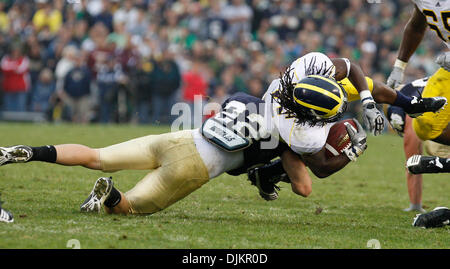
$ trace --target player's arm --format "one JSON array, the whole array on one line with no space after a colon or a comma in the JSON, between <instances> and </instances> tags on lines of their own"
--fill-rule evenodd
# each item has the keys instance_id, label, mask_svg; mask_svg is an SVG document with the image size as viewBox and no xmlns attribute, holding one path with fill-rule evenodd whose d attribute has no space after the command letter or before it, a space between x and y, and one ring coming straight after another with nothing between
<instances>
[{"instance_id":1,"label":"player's arm","mask_svg":"<svg viewBox=\"0 0 450 269\"><path fill-rule=\"evenodd\" d=\"M303 159L305 163L317 177L322 178L327 177L338 171L347 165L351 161L356 161L359 156L363 154L367 147L367 136L364 130L358 121L354 119L357 129L355 129L351 124L345 123L347 132L349 136L351 142L351 146L343 150L344 154L340 154L336 156L329 158L328 159L325 153L327 148L323 147L319 152L312 154L306 154L302 155Z\"/></svg>"},{"instance_id":2,"label":"player's arm","mask_svg":"<svg viewBox=\"0 0 450 269\"><path fill-rule=\"evenodd\" d=\"M360 96L361 101L364 114L364 119L371 132L375 135L381 134L384 128L384 119L382 116L380 111L376 108L376 104L369 89L365 76L361 68L357 65L344 58L338 58L336 59L331 59L335 67L335 79L338 81L348 78L358 92Z\"/></svg>"},{"instance_id":3,"label":"player's arm","mask_svg":"<svg viewBox=\"0 0 450 269\"><path fill-rule=\"evenodd\" d=\"M412 55L416 50L421 42L423 38L428 25L425 17L416 5L413 13L410 19L406 25L404 31L397 58L395 62L394 67L387 81L387 85L392 88L396 88L403 83L404 75L404 71L409 60Z\"/></svg>"},{"instance_id":4,"label":"player's arm","mask_svg":"<svg viewBox=\"0 0 450 269\"><path fill-rule=\"evenodd\" d=\"M335 77L336 81L341 81L347 77L357 90L360 93L367 90L370 94L369 88L366 80L365 75L360 67L356 64L351 62L345 58L335 58L331 60L335 67Z\"/></svg>"},{"instance_id":5,"label":"player's arm","mask_svg":"<svg viewBox=\"0 0 450 269\"><path fill-rule=\"evenodd\" d=\"M412 55L416 50L421 42L423 38L428 25L426 19L426 18L418 8L416 5L412 15L412 16L408 22L405 27L397 58L405 63L407 63Z\"/></svg>"},{"instance_id":6,"label":"player's arm","mask_svg":"<svg viewBox=\"0 0 450 269\"><path fill-rule=\"evenodd\" d=\"M329 176L345 167L351 160L345 155L341 154L327 159L325 152L326 152L325 146L318 152L314 154L302 154L302 158L304 162L316 176L320 178L324 178Z\"/></svg>"},{"instance_id":7,"label":"player's arm","mask_svg":"<svg viewBox=\"0 0 450 269\"><path fill-rule=\"evenodd\" d=\"M312 182L305 164L301 159L299 155L296 154L290 150L287 150L282 153L281 158L282 166L286 172L290 180L292 191L297 194L301 196L305 197L309 196L312 191Z\"/></svg>"}]
</instances>

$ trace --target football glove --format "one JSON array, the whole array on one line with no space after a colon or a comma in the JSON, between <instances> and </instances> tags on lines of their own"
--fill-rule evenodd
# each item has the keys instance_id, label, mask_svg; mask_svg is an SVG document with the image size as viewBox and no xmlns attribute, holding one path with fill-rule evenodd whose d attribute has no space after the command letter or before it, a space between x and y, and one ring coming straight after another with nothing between
<instances>
[{"instance_id":1,"label":"football glove","mask_svg":"<svg viewBox=\"0 0 450 269\"><path fill-rule=\"evenodd\" d=\"M449 71L450 73L450 52L446 52L441 54L437 57L436 63L438 64L447 71Z\"/></svg>"},{"instance_id":2,"label":"football glove","mask_svg":"<svg viewBox=\"0 0 450 269\"><path fill-rule=\"evenodd\" d=\"M405 126L405 112L399 107L394 106L390 106L388 109L387 114L388 120L392 127L398 134L399 136L403 137L404 130Z\"/></svg>"},{"instance_id":3,"label":"football glove","mask_svg":"<svg viewBox=\"0 0 450 269\"><path fill-rule=\"evenodd\" d=\"M346 154L346 156L352 161L356 161L359 156L363 154L367 147L367 136L363 128L360 124L356 119L353 119L357 126L357 130L350 124L346 122L345 124L351 143L351 145L347 148L342 151Z\"/></svg>"},{"instance_id":4,"label":"football glove","mask_svg":"<svg viewBox=\"0 0 450 269\"><path fill-rule=\"evenodd\" d=\"M396 89L403 83L404 79L404 68L402 69L401 67L395 66L394 67L387 81L387 86L391 88Z\"/></svg>"},{"instance_id":5,"label":"football glove","mask_svg":"<svg viewBox=\"0 0 450 269\"><path fill-rule=\"evenodd\" d=\"M369 131L375 135L375 136L381 134L381 133L384 129L384 119L379 110L377 109L375 101L371 98L366 98L366 100L364 100L362 104L363 112L363 116L364 122L367 127L369 127Z\"/></svg>"}]
</instances>

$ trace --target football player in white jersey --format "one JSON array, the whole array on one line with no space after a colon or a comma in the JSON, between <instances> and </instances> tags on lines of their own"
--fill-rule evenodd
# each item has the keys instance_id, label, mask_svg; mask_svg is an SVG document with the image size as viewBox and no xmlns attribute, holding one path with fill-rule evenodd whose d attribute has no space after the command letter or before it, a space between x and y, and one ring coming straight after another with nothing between
<instances>
[{"instance_id":1,"label":"football player in white jersey","mask_svg":"<svg viewBox=\"0 0 450 269\"><path fill-rule=\"evenodd\" d=\"M305 55L293 62L283 78L273 80L263 98L265 102L266 126L274 133L279 134L281 138L294 152L303 156L303 160L317 177L327 177L342 167L333 164L326 159L324 146L330 129L333 124L345 111L346 105L340 107L340 111L335 111L336 105L328 93L326 98L322 93L323 89L313 88L296 91L296 100L289 100L291 93L285 94L288 100L279 100L291 86L296 84L307 76L318 75L328 82L341 85L345 96L345 102L361 99L364 114L367 124L375 135L379 134L384 128L383 117L376 107L375 102L392 104L401 107L411 116L419 115L428 111L439 111L446 101L438 98L429 98L417 99L395 91L383 84L367 78L359 67L344 58L331 59L324 54L316 52L312 52ZM358 154L351 151L345 151L347 157L355 162ZM303 108L299 116L290 112L299 108ZM316 121L320 123L316 125L311 123Z\"/></svg>"},{"instance_id":2,"label":"football player in white jersey","mask_svg":"<svg viewBox=\"0 0 450 269\"><path fill-rule=\"evenodd\" d=\"M434 112L440 110L446 102L445 97L421 98L413 97L397 92L383 84L366 77L358 66L343 58L331 59L322 53L314 52L305 55L293 62L282 78L273 80L263 98L265 102L266 125L273 135L278 135L293 151L301 156L303 161L317 177L323 178L329 176L343 167L341 162L336 159L327 159L324 147L331 127L345 111L347 101L362 100L364 115L371 130L377 135L384 129L383 119L380 112L375 108L375 102L391 104L400 107L411 117L415 117L429 111ZM252 182L256 182L262 197L267 200L276 196L276 186L267 182L281 179L280 175L285 173L279 162L275 162L264 166L251 169L249 173L249 178ZM337 97L323 91L329 86L325 84L339 84L342 88L345 97L344 106L338 106ZM301 86L298 82L312 75L318 75L320 79L324 81L321 85L322 89ZM358 151L353 147L344 151L347 160L355 161L364 150ZM340 110L336 111L337 106Z\"/></svg>"}]
</instances>

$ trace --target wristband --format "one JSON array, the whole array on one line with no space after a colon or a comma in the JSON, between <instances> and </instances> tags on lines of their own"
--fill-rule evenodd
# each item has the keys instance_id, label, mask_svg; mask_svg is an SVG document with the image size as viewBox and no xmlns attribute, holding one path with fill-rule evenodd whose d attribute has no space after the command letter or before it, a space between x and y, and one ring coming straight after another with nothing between
<instances>
[{"instance_id":1,"label":"wristband","mask_svg":"<svg viewBox=\"0 0 450 269\"><path fill-rule=\"evenodd\" d=\"M359 93L361 101L363 104L369 102L373 102L374 100L372 96L370 91L368 90L364 90L360 92Z\"/></svg>"},{"instance_id":2,"label":"wristband","mask_svg":"<svg viewBox=\"0 0 450 269\"><path fill-rule=\"evenodd\" d=\"M406 68L407 64L408 63L401 60L397 59L396 60L394 64L394 67L397 67L403 70Z\"/></svg>"}]
</instances>

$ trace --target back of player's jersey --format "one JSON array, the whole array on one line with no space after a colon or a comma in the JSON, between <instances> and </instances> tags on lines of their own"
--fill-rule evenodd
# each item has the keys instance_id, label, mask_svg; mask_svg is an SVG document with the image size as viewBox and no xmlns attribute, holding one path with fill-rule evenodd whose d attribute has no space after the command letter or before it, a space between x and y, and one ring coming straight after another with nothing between
<instances>
[{"instance_id":1,"label":"back of player's jersey","mask_svg":"<svg viewBox=\"0 0 450 269\"><path fill-rule=\"evenodd\" d=\"M226 125L236 133L240 133L245 137L251 139L251 145L244 149L244 164L237 169L227 172L232 175L238 175L246 172L247 169L257 164L264 164L277 157L280 156L283 151L288 149L286 145L282 143L276 138L272 138L269 133L266 132L264 122L264 109L265 111L264 101L259 98L243 93L236 93L226 100L222 105L222 110L220 113L229 120L233 121ZM244 111L241 106L246 106ZM239 110L239 114L235 112Z\"/></svg>"},{"instance_id":2,"label":"back of player's jersey","mask_svg":"<svg viewBox=\"0 0 450 269\"><path fill-rule=\"evenodd\" d=\"M431 30L435 32L440 39L444 41L450 49L450 23L449 25L450 17L450 0L413 0L413 1L421 12L423 13Z\"/></svg>"}]
</instances>

